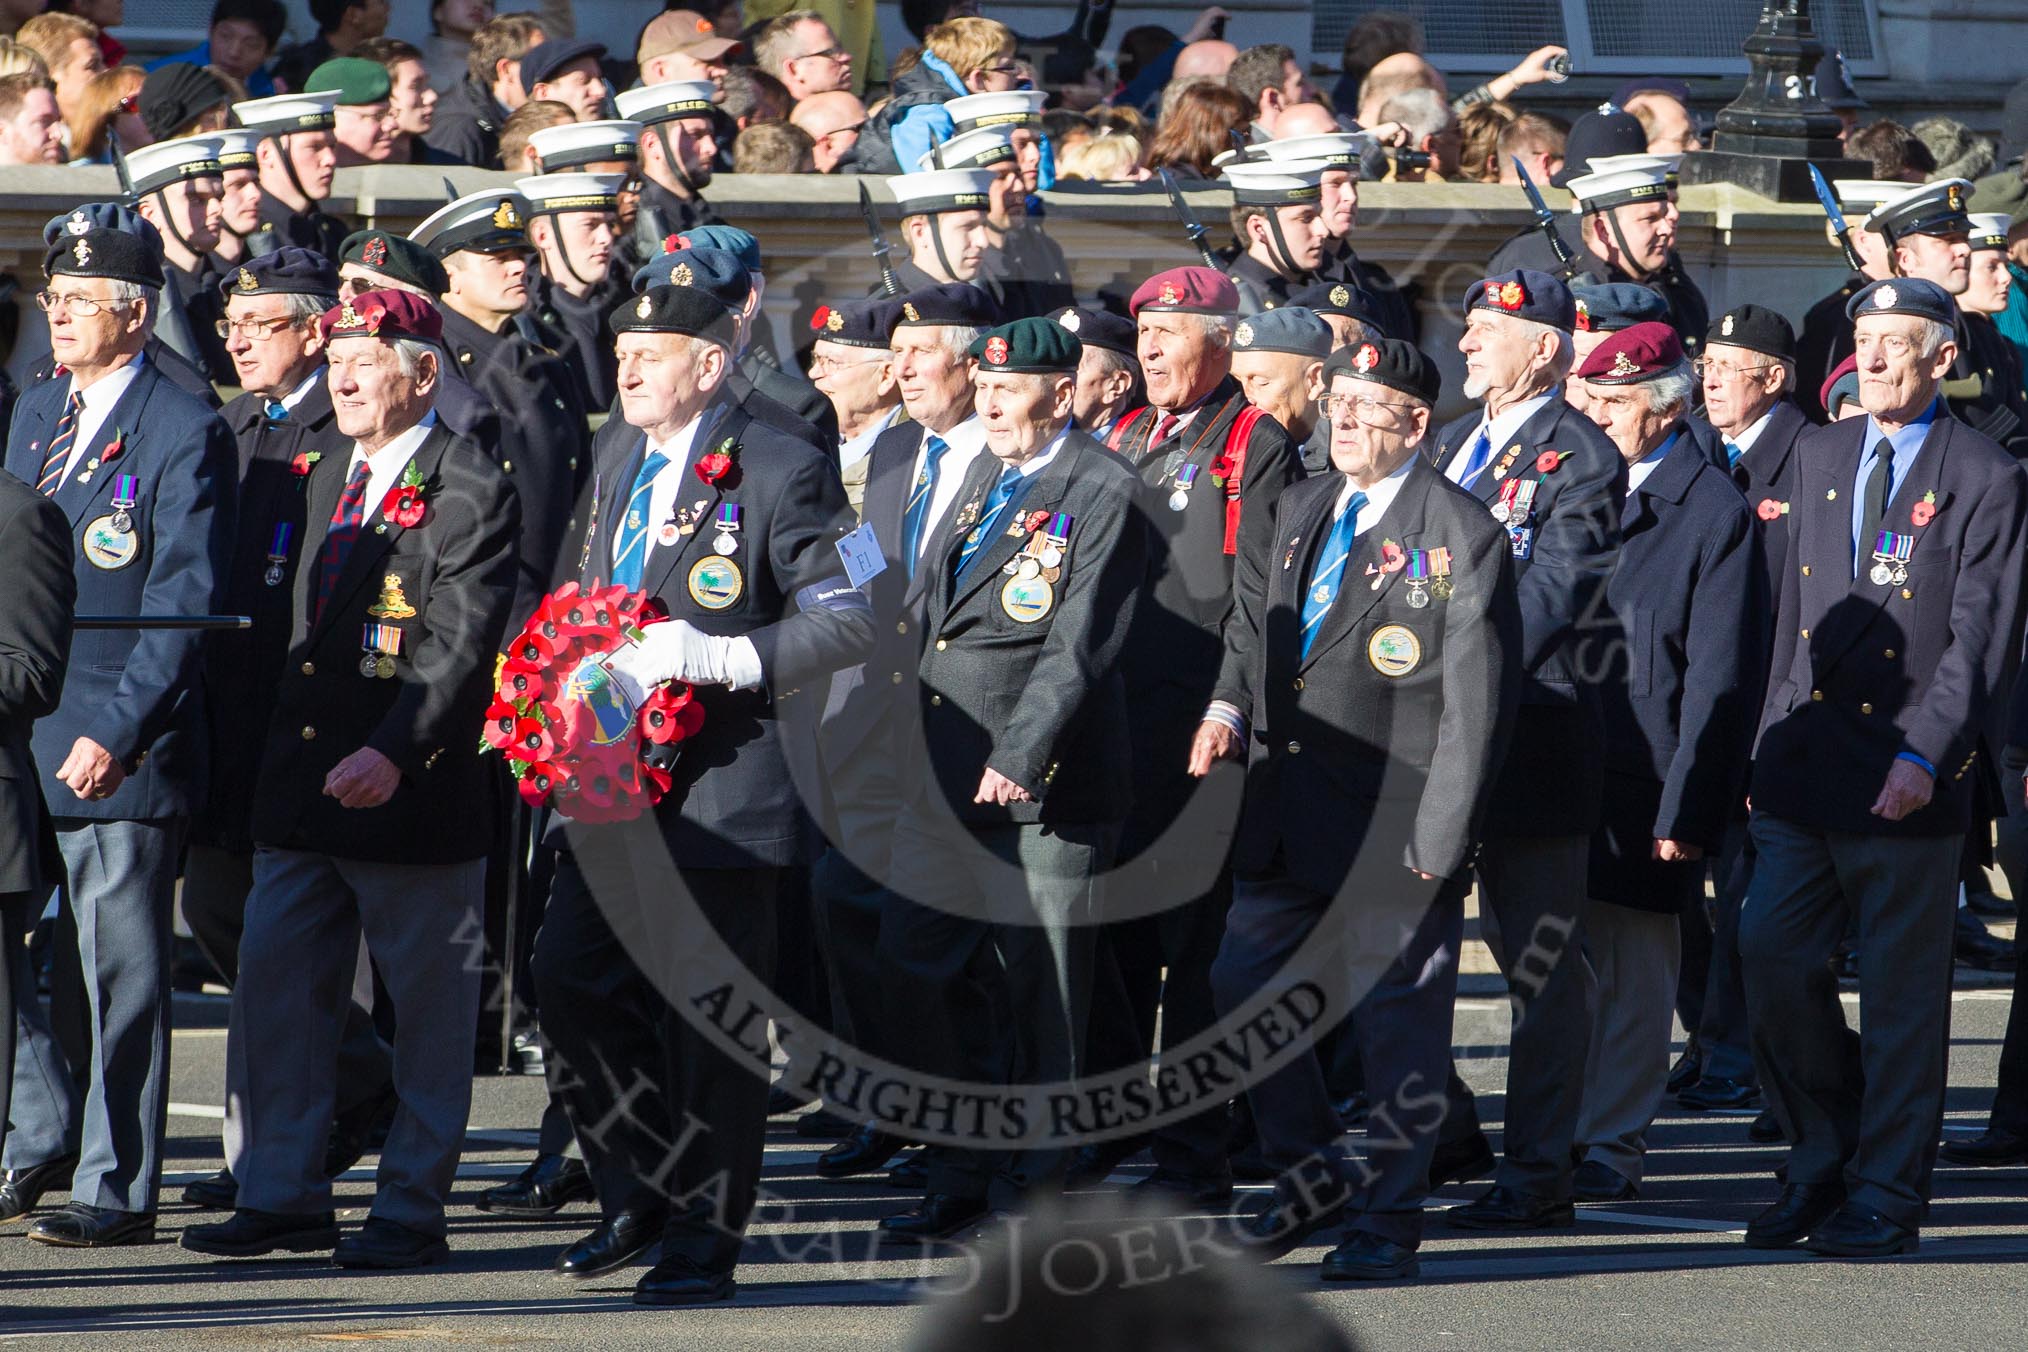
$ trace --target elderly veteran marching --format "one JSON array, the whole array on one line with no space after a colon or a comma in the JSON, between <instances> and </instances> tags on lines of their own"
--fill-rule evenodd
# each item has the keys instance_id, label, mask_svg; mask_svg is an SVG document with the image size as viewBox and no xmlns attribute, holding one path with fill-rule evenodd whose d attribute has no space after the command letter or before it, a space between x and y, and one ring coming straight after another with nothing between
<instances>
[{"instance_id":1,"label":"elderly veteran marching","mask_svg":"<svg viewBox=\"0 0 2028 1352\"><path fill-rule=\"evenodd\" d=\"M1302 306L1290 305L1242 319L1234 331L1232 371L1249 403L1282 426L1292 444L1301 446L1304 466L1308 473L1320 473L1329 465L1329 424L1319 417L1323 367L1334 350L1332 330L1318 314Z\"/></svg>"},{"instance_id":2,"label":"elderly veteran marching","mask_svg":"<svg viewBox=\"0 0 2028 1352\"><path fill-rule=\"evenodd\" d=\"M1863 288L1850 301L1865 414L1805 436L1790 502L1789 563L1778 604L1774 653L1751 785L1756 866L1739 929L1755 1059L1769 1102L1791 1145L1780 1199L1748 1225L1745 1242L1758 1248L1797 1245L1835 1257L1873 1257L1914 1251L1928 1204L1945 1086L1955 895L1981 740L1995 723L2018 657L2023 615L2021 559L2028 544L2028 483L2011 455L1945 412L1939 386L1957 359L1951 295L1930 281L1892 278ZM1861 1030L1851 1041L1828 962L1842 936L1857 927Z\"/></svg>"},{"instance_id":3,"label":"elderly veteran marching","mask_svg":"<svg viewBox=\"0 0 2028 1352\"><path fill-rule=\"evenodd\" d=\"M75 637L62 702L34 728L31 746L45 784L66 874L59 895L59 942L73 944L85 989L70 996L91 1013L82 1084L74 1082L33 989L18 993L13 1099L0 1192L0 1220L24 1216L52 1189L70 1185L70 1205L31 1224L29 1237L63 1247L94 1247L149 1242L154 1235L168 1105L170 922L180 850L202 790L201 635L191 630L101 630ZM9 435L6 469L60 507L71 531L78 608L83 613L188 615L212 612L232 533L233 453L229 431L210 409L166 378L144 355L165 282L149 233L99 228L87 207L66 220L43 262L47 284L36 300L47 315L54 359L65 373L31 387L18 401Z\"/></svg>"},{"instance_id":4,"label":"elderly veteran marching","mask_svg":"<svg viewBox=\"0 0 2028 1352\"><path fill-rule=\"evenodd\" d=\"M483 904L485 857L498 826L490 776L469 729L484 720L495 648L513 591L520 511L505 475L437 421L431 408L441 365L435 307L402 292L369 292L328 311L322 320L336 427L352 444L309 474L300 565L294 570L291 647L265 727L252 827L256 852L228 1044L229 1092L245 1104L240 1152L228 1163L239 1186L231 1219L184 1230L183 1247L221 1258L329 1250L340 1267L401 1268L441 1262L447 1255L445 1210L469 1112L479 973L471 951ZM366 1223L340 1237L324 1158L337 1092L335 1071L361 936L395 1012L394 1079L398 1102Z\"/></svg>"},{"instance_id":5,"label":"elderly veteran marching","mask_svg":"<svg viewBox=\"0 0 2028 1352\"><path fill-rule=\"evenodd\" d=\"M1385 338L1331 355L1324 372L1332 470L1286 490L1274 506L1271 529L1242 552L1220 678L1191 749L1190 772L1203 775L1219 757L1247 761L1247 791L1233 854L1234 900L1212 977L1219 1011L1229 1015L1296 979L1319 980L1335 993L1334 1014L1349 1014L1373 1107L1365 1162L1350 1171L1338 1142L1342 1131L1314 1048L1247 1089L1264 1154L1282 1174L1266 1203L1241 1222L1241 1240L1270 1258L1343 1217L1345 1239L1323 1262L1327 1280L1414 1276L1427 1180L1448 1055L1469 870L1519 692L1520 617L1506 535L1470 494L1444 479L1421 453L1440 383L1434 364L1410 345ZM1312 944L1317 956L1293 969L1288 964Z\"/></svg>"},{"instance_id":6,"label":"elderly veteran marching","mask_svg":"<svg viewBox=\"0 0 2028 1352\"><path fill-rule=\"evenodd\" d=\"M1136 327L1130 320L1109 311L1084 307L1067 307L1056 316L1058 323L1078 336L1082 345L1074 416L1080 428L1106 443L1120 423L1133 411L1145 406L1146 393L1139 366Z\"/></svg>"},{"instance_id":7,"label":"elderly veteran marching","mask_svg":"<svg viewBox=\"0 0 2028 1352\"><path fill-rule=\"evenodd\" d=\"M924 607L917 731L903 729L900 814L892 843L894 903L883 913L878 950L889 970L890 1024L912 1026L916 1061L931 1073L975 1083L1056 1084L1080 1074L1102 888L1116 854L1130 786L1127 686L1118 660L1147 567L1147 538L1131 472L1070 420L1080 342L1053 320L1038 316L990 330L970 346L986 450L965 476L950 525L927 549L909 587ZM937 1144L929 1153L926 1195L915 1208L880 1223L888 1240L922 1243L968 1233L1063 1178L1071 1160L1066 1146L1047 1139L1012 1150ZM997 952L1004 971L1006 1011L989 1046L966 1032L988 1016L970 972L982 956Z\"/></svg>"}]
</instances>

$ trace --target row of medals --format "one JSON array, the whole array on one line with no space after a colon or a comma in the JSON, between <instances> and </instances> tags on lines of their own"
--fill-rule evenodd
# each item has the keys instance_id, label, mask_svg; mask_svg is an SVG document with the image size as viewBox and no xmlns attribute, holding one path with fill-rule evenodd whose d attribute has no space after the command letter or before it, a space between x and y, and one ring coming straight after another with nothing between
<instances>
[{"instance_id":1,"label":"row of medals","mask_svg":"<svg viewBox=\"0 0 2028 1352\"><path fill-rule=\"evenodd\" d=\"M1047 582L1053 584L1060 579L1063 560L1063 548L1050 537L1046 539L1039 549L1029 548L1009 560L1002 569L1004 575L1025 580L1040 577Z\"/></svg>"}]
</instances>

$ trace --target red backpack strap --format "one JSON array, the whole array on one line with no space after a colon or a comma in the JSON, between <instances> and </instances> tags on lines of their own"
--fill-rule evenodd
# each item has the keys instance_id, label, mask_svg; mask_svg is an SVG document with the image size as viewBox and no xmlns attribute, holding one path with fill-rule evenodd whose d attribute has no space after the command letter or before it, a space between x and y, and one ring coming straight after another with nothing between
<instances>
[{"instance_id":1,"label":"red backpack strap","mask_svg":"<svg viewBox=\"0 0 2028 1352\"><path fill-rule=\"evenodd\" d=\"M1118 451L1130 432L1148 415L1153 413L1152 407L1144 407L1120 418L1108 434L1104 443L1109 450Z\"/></svg>"},{"instance_id":2,"label":"red backpack strap","mask_svg":"<svg viewBox=\"0 0 2028 1352\"><path fill-rule=\"evenodd\" d=\"M1225 487L1226 499L1226 520L1224 538L1224 553L1229 556L1236 556L1237 538L1243 507L1243 485L1250 437L1255 427L1264 415L1258 407L1249 404L1235 418L1229 427L1222 457L1226 463Z\"/></svg>"}]
</instances>

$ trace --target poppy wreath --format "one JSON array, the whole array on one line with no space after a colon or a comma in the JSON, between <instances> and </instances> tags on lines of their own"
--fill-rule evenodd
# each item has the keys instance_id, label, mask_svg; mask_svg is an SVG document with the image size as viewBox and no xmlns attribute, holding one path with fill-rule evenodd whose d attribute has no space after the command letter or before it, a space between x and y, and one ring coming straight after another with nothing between
<instances>
[{"instance_id":1,"label":"poppy wreath","mask_svg":"<svg viewBox=\"0 0 2028 1352\"><path fill-rule=\"evenodd\" d=\"M616 584L585 591L572 581L545 598L509 645L497 669L495 698L487 712L482 747L503 753L524 801L585 823L628 821L649 810L667 793L681 743L701 729L705 713L689 685L673 682L655 687L634 707L606 673L604 660L638 638L642 628L667 620L658 603Z\"/></svg>"}]
</instances>

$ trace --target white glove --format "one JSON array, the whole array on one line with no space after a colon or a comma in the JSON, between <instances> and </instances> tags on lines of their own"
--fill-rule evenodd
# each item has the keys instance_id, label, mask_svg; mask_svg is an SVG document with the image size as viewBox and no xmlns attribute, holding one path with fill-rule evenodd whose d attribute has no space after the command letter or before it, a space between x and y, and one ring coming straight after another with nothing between
<instances>
[{"instance_id":1,"label":"white glove","mask_svg":"<svg viewBox=\"0 0 2028 1352\"><path fill-rule=\"evenodd\" d=\"M608 670L637 704L648 688L672 679L697 686L727 685L735 689L758 688L765 677L753 642L743 636L726 637L703 634L685 621L675 620L645 627L641 642L624 647L609 660Z\"/></svg>"}]
</instances>

